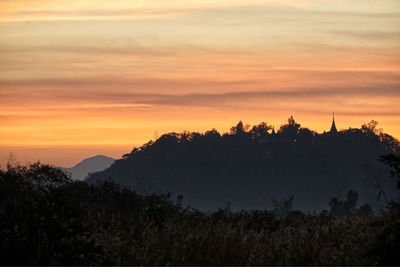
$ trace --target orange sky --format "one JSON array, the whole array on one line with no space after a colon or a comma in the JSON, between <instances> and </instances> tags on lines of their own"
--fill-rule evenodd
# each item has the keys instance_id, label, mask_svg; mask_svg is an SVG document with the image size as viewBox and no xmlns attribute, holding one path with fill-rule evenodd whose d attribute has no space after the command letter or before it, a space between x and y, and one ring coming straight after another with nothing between
<instances>
[{"instance_id":1,"label":"orange sky","mask_svg":"<svg viewBox=\"0 0 400 267\"><path fill-rule=\"evenodd\" d=\"M372 119L377 120L384 131L400 138L400 0L286 0L267 1L251 0L121 1L16 0L12 1L0 1L0 165L4 166L10 152L14 153L20 162L40 160L58 165L71 166L85 157L97 154L119 157L136 146L167 132L188 130L201 132L211 128L226 131L239 120L252 124L264 121L278 128L291 115L304 126L322 132L330 128L331 112L335 111L338 128L358 127Z\"/></svg>"}]
</instances>

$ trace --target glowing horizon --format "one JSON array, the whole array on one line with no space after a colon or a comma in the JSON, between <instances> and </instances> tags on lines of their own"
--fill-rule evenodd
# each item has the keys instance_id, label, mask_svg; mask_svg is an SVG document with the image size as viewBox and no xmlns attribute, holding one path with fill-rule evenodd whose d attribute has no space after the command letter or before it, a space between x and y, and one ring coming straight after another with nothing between
<instances>
[{"instance_id":1,"label":"glowing horizon","mask_svg":"<svg viewBox=\"0 0 400 267\"><path fill-rule=\"evenodd\" d=\"M10 147L24 148L55 147L62 153L64 147L72 146L81 152L57 160L69 165L76 163L88 153L82 151L100 151L114 145L113 156L127 147L140 145L161 134L186 130L203 132L212 128L225 132L240 119L252 125L264 121L278 128L291 115L304 126L319 132L329 130L332 110L336 113L337 129L357 128L371 120L377 120L381 129L399 139L400 134L400 2L396 0L335 0L215 1L160 1L115 1L17 0L0 2L0 155L8 154ZM24 152L16 155L22 161L28 160L30 154ZM43 158L48 156L38 150L38 156ZM95 145L95 150L83 149Z\"/></svg>"}]
</instances>

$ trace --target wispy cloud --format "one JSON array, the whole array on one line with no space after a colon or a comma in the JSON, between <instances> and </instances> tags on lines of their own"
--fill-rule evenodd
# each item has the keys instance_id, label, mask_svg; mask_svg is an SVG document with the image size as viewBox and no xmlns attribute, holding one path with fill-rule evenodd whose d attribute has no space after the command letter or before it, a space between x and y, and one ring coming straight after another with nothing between
<instances>
[{"instance_id":1,"label":"wispy cloud","mask_svg":"<svg viewBox=\"0 0 400 267\"><path fill-rule=\"evenodd\" d=\"M73 80L51 80L49 81L36 81L41 87L47 82L54 86L58 83L71 86L80 85L82 89L74 91L50 89L27 90L23 89L14 91L13 95L5 91L0 91L0 95L4 102L8 102L13 104L22 103L30 103L26 96L35 102L39 98L49 104L53 101L58 101L70 103L82 102L87 103L110 103L111 105L120 104L166 105L179 106L202 106L223 107L226 105L258 102L259 103L265 100L304 100L327 99L338 97L349 97L372 98L377 97L396 98L400 98L400 80L391 84L371 85L367 86L351 85L344 87L318 88L288 88L284 90L252 91L239 91L219 93L192 93L186 94L140 93L133 90L105 89L85 89L85 82ZM223 84L225 85L240 83L242 87L250 85L248 81L230 81L225 82L216 82L212 83L214 86ZM28 84L34 87L34 81L29 82L25 81L17 85ZM105 81L96 81L96 84L103 84ZM160 81L165 86L171 86L168 83ZM93 81L89 82L85 81L89 84L93 85Z\"/></svg>"},{"instance_id":2,"label":"wispy cloud","mask_svg":"<svg viewBox=\"0 0 400 267\"><path fill-rule=\"evenodd\" d=\"M345 37L356 38L367 40L379 40L381 41L382 39L394 41L399 41L400 39L400 31L352 31L346 30L348 31L340 30L336 30L331 32L337 35ZM400 18L400 14L396 14L399 16Z\"/></svg>"}]
</instances>

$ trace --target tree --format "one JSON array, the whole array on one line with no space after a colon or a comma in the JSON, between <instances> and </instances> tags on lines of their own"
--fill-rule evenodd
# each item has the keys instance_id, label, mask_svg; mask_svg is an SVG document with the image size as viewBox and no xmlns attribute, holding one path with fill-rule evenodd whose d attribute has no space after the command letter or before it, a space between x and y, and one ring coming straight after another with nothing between
<instances>
[{"instance_id":1,"label":"tree","mask_svg":"<svg viewBox=\"0 0 400 267\"><path fill-rule=\"evenodd\" d=\"M388 154L384 156L381 156L380 161L384 162L386 164L394 170L391 170L391 176L396 178L397 182L397 188L400 189L400 157L396 156L393 154Z\"/></svg>"},{"instance_id":2,"label":"tree","mask_svg":"<svg viewBox=\"0 0 400 267\"><path fill-rule=\"evenodd\" d=\"M290 139L295 139L297 134L299 133L300 128L300 124L296 123L292 115L288 120L288 123L281 126L278 132L279 133L284 136Z\"/></svg>"},{"instance_id":3,"label":"tree","mask_svg":"<svg viewBox=\"0 0 400 267\"><path fill-rule=\"evenodd\" d=\"M361 128L361 130L365 133L369 135L380 135L378 134L382 133L382 129L379 129L377 128L378 122L374 120L372 120L367 124L363 124Z\"/></svg>"},{"instance_id":4,"label":"tree","mask_svg":"<svg viewBox=\"0 0 400 267\"><path fill-rule=\"evenodd\" d=\"M71 192L71 186L74 182L60 169L47 165L43 165L38 162L27 166L20 166L10 167L6 171L0 170L0 234L1 243L0 248L2 256L2 264L10 265L85 265L94 260L96 252L100 255L104 252L96 246L93 241L88 238L90 225L83 222L82 218L86 212L76 200L67 198L67 194Z\"/></svg>"},{"instance_id":5,"label":"tree","mask_svg":"<svg viewBox=\"0 0 400 267\"><path fill-rule=\"evenodd\" d=\"M253 126L253 127L250 132L253 139L261 143L266 141L267 137L269 134L269 130L273 129L271 125L268 125L264 122L262 122L258 125Z\"/></svg>"},{"instance_id":6,"label":"tree","mask_svg":"<svg viewBox=\"0 0 400 267\"><path fill-rule=\"evenodd\" d=\"M246 124L247 125L243 125L243 122L241 121L240 120L236 126L231 127L230 132L231 135L238 135L245 134L248 129L249 129L250 125Z\"/></svg>"},{"instance_id":7,"label":"tree","mask_svg":"<svg viewBox=\"0 0 400 267\"><path fill-rule=\"evenodd\" d=\"M214 137L219 139L221 136L220 134L217 130L213 128L214 129L205 132L204 136L210 137Z\"/></svg>"}]
</instances>

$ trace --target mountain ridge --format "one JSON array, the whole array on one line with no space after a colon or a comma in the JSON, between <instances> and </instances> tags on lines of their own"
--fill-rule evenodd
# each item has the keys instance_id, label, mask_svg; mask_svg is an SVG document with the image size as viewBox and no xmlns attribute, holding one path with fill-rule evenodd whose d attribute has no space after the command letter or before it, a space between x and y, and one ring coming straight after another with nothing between
<instances>
[{"instance_id":1,"label":"mountain ridge","mask_svg":"<svg viewBox=\"0 0 400 267\"><path fill-rule=\"evenodd\" d=\"M70 168L66 168L60 167L66 172L71 174L71 178L75 180L83 180L91 173L101 171L111 166L115 161L115 159L104 155L97 155L90 157L82 160L74 166Z\"/></svg>"}]
</instances>

